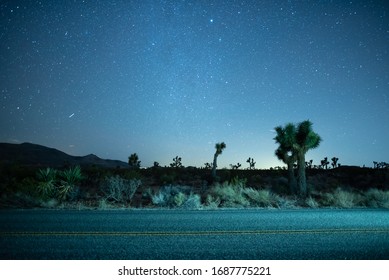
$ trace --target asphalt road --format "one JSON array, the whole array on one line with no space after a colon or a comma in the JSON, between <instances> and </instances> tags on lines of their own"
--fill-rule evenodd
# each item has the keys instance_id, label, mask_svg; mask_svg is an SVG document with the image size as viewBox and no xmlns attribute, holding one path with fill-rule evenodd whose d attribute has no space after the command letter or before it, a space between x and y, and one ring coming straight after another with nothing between
<instances>
[{"instance_id":1,"label":"asphalt road","mask_svg":"<svg viewBox=\"0 0 389 280\"><path fill-rule=\"evenodd\" d=\"M0 259L127 259L131 260L140 259L288 259L389 259L389 211L385 210L231 210L209 211L147 210L76 211L60 210L0 210Z\"/></svg>"}]
</instances>

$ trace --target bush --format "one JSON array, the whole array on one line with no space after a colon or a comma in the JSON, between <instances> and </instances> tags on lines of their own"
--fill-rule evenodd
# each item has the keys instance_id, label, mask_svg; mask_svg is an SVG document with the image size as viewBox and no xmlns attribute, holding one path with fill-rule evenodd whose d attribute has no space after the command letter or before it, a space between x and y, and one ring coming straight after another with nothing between
<instances>
[{"instance_id":1,"label":"bush","mask_svg":"<svg viewBox=\"0 0 389 280\"><path fill-rule=\"evenodd\" d=\"M249 206L258 207L278 207L285 206L289 208L293 208L295 201L291 202L285 199L283 200L277 195L266 189L259 190L249 187L245 187L246 180L235 178L229 183L226 182L222 184L218 184L213 187L210 192L206 199L206 205L209 207L215 208L220 205L222 207L251 207Z\"/></svg>"},{"instance_id":2,"label":"bush","mask_svg":"<svg viewBox=\"0 0 389 280\"><path fill-rule=\"evenodd\" d=\"M202 209L201 199L199 195L197 194L193 194L191 193L182 204L180 207L181 209L194 210Z\"/></svg>"},{"instance_id":3,"label":"bush","mask_svg":"<svg viewBox=\"0 0 389 280\"><path fill-rule=\"evenodd\" d=\"M209 209L217 209L219 207L220 203L220 199L218 198L214 198L212 195L208 194L206 198L206 208Z\"/></svg>"},{"instance_id":4,"label":"bush","mask_svg":"<svg viewBox=\"0 0 389 280\"><path fill-rule=\"evenodd\" d=\"M42 169L38 170L36 175L39 181L37 188L37 190L40 195L42 199L57 198L62 201L69 199L73 200L76 199L79 192L77 185L83 178L81 172L81 168L78 166L76 166L60 172L51 168Z\"/></svg>"},{"instance_id":5,"label":"bush","mask_svg":"<svg viewBox=\"0 0 389 280\"><path fill-rule=\"evenodd\" d=\"M117 175L115 176L107 177L101 185L101 189L104 195L106 200L111 201L118 203L126 203L130 204L134 195L141 184L141 181L138 179L134 179L128 180L124 179Z\"/></svg>"},{"instance_id":6,"label":"bush","mask_svg":"<svg viewBox=\"0 0 389 280\"><path fill-rule=\"evenodd\" d=\"M176 207L178 207L182 206L187 199L186 195L184 193L180 192L173 197L173 202Z\"/></svg>"},{"instance_id":7,"label":"bush","mask_svg":"<svg viewBox=\"0 0 389 280\"><path fill-rule=\"evenodd\" d=\"M236 184L232 184L225 182L222 184L217 184L211 191L211 195L216 199L220 200L220 207L248 207L250 204L246 197L243 194L244 185L242 184L245 183L241 181L239 182L232 182Z\"/></svg>"},{"instance_id":8,"label":"bush","mask_svg":"<svg viewBox=\"0 0 389 280\"><path fill-rule=\"evenodd\" d=\"M305 200L306 205L311 208L317 208L319 207L319 203L313 198L311 196L309 197Z\"/></svg>"},{"instance_id":9,"label":"bush","mask_svg":"<svg viewBox=\"0 0 389 280\"><path fill-rule=\"evenodd\" d=\"M261 207L278 207L278 197L274 194L272 193L268 190L258 190L251 188L243 188L243 193L247 196L249 200L251 205Z\"/></svg>"},{"instance_id":10,"label":"bush","mask_svg":"<svg viewBox=\"0 0 389 280\"><path fill-rule=\"evenodd\" d=\"M357 206L361 204L362 200L361 196L355 193L342 190L341 188L337 188L334 193L329 193L325 194L324 199L326 204L331 206L343 208L352 208Z\"/></svg>"},{"instance_id":11,"label":"bush","mask_svg":"<svg viewBox=\"0 0 389 280\"><path fill-rule=\"evenodd\" d=\"M159 192L151 196L152 204L162 207L174 208L191 209L198 209L202 208L200 196L196 194L190 193L188 194L189 187L185 186L165 186L160 188Z\"/></svg>"},{"instance_id":12,"label":"bush","mask_svg":"<svg viewBox=\"0 0 389 280\"><path fill-rule=\"evenodd\" d=\"M376 188L368 190L365 194L365 202L366 206L374 208L389 208L389 191L386 191L375 189Z\"/></svg>"},{"instance_id":13,"label":"bush","mask_svg":"<svg viewBox=\"0 0 389 280\"><path fill-rule=\"evenodd\" d=\"M40 194L42 198L46 199L51 197L54 195L56 188L57 171L55 169L49 168L45 168L47 169L42 169L38 170L37 175L36 175L39 181L37 188L38 193Z\"/></svg>"}]
</instances>

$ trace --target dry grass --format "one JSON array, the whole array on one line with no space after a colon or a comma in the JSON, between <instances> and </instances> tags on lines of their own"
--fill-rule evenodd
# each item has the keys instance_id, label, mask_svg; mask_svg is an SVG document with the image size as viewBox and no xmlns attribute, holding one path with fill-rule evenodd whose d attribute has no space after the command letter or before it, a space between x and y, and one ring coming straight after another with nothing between
<instances>
[{"instance_id":1,"label":"dry grass","mask_svg":"<svg viewBox=\"0 0 389 280\"><path fill-rule=\"evenodd\" d=\"M279 202L279 197L268 190L258 190L251 188L245 188L244 187L243 192L247 197L249 201L251 206L266 207L278 207L279 205L278 200Z\"/></svg>"},{"instance_id":2,"label":"dry grass","mask_svg":"<svg viewBox=\"0 0 389 280\"><path fill-rule=\"evenodd\" d=\"M234 207L232 208L239 207L246 207L250 205L249 201L247 199L243 194L243 188L239 185L238 184L234 185L226 182L222 184L217 184L211 191L211 196L215 198L215 200L220 200L220 206L223 207L229 208Z\"/></svg>"},{"instance_id":3,"label":"dry grass","mask_svg":"<svg viewBox=\"0 0 389 280\"><path fill-rule=\"evenodd\" d=\"M365 202L366 206L373 208L389 208L389 191L386 191L375 189L376 188L368 190L364 195L365 197Z\"/></svg>"},{"instance_id":4,"label":"dry grass","mask_svg":"<svg viewBox=\"0 0 389 280\"><path fill-rule=\"evenodd\" d=\"M338 188L332 193L328 193L324 195L324 204L326 204L330 206L341 208L352 208L360 206L362 206L363 197L357 193L346 191L340 188Z\"/></svg>"},{"instance_id":5,"label":"dry grass","mask_svg":"<svg viewBox=\"0 0 389 280\"><path fill-rule=\"evenodd\" d=\"M260 190L245 186L245 181L236 179L229 183L225 182L225 183L214 186L207 198L207 204L215 206L216 203L221 207L225 207L227 208L232 207L236 208L245 207L280 207L280 197L273 193L269 190L265 189L260 189Z\"/></svg>"},{"instance_id":6,"label":"dry grass","mask_svg":"<svg viewBox=\"0 0 389 280\"><path fill-rule=\"evenodd\" d=\"M318 202L312 197L311 196L309 197L305 200L305 204L310 208L314 208L314 209L319 207L320 206Z\"/></svg>"},{"instance_id":7,"label":"dry grass","mask_svg":"<svg viewBox=\"0 0 389 280\"><path fill-rule=\"evenodd\" d=\"M189 188L186 186L164 186L156 193L150 196L153 204L160 207L174 208L189 209L202 209L201 199L199 195L192 193L186 194L185 191Z\"/></svg>"}]
</instances>

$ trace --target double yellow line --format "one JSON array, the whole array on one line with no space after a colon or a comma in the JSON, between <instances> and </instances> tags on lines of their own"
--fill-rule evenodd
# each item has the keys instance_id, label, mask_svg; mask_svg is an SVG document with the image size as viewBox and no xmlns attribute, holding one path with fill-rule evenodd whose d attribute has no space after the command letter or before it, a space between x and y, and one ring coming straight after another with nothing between
<instances>
[{"instance_id":1,"label":"double yellow line","mask_svg":"<svg viewBox=\"0 0 389 280\"><path fill-rule=\"evenodd\" d=\"M54 231L42 232L0 232L0 236L5 237L14 237L51 236L55 237L66 236L98 236L117 237L124 236L122 237L151 236L197 236L220 235L274 235L311 234L375 234L379 233L384 234L389 234L389 228L367 228L365 229L361 228L339 229L326 229L299 229L267 230L239 230L233 231L229 230L225 231L167 231L127 232L87 232L89 231L81 232L58 232Z\"/></svg>"}]
</instances>

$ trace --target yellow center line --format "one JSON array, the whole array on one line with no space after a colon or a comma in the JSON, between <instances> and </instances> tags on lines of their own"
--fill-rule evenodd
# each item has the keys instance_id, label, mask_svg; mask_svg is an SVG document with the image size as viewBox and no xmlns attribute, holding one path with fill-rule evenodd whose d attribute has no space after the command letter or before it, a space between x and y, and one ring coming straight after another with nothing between
<instances>
[{"instance_id":1,"label":"yellow center line","mask_svg":"<svg viewBox=\"0 0 389 280\"><path fill-rule=\"evenodd\" d=\"M307 229L285 230L247 230L225 231L180 231L176 232L172 231L160 232L162 231L134 232L84 232L44 232L0 232L0 236L72 236L194 236L217 235L275 235L279 234L283 235L298 234L336 234L359 233L384 233L389 234L389 228L377 228L365 229L355 228L353 229Z\"/></svg>"}]
</instances>

